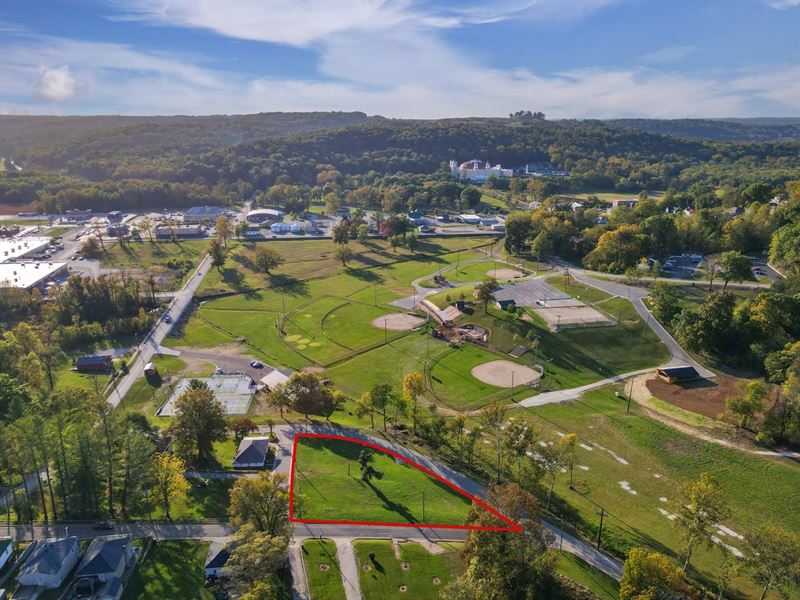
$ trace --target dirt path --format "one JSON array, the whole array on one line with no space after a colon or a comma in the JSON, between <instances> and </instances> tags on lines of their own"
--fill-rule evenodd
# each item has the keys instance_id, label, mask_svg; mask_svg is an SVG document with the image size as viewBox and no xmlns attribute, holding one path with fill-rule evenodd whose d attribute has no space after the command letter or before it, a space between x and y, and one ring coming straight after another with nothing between
<instances>
[{"instance_id":1,"label":"dirt path","mask_svg":"<svg viewBox=\"0 0 800 600\"><path fill-rule=\"evenodd\" d=\"M697 439L760 456L782 457L800 460L800 452L759 450L754 445L739 441L734 441L720 438L698 428L669 417L659 412L649 400L653 397L645 384L653 377L650 373L633 378L631 395L632 399L642 406L648 416L670 427Z\"/></svg>"}]
</instances>

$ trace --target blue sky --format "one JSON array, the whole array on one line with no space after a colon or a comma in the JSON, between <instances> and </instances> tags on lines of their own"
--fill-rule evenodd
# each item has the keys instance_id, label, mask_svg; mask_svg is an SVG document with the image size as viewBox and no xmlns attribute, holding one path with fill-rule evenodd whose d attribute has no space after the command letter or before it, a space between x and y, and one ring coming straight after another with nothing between
<instances>
[{"instance_id":1,"label":"blue sky","mask_svg":"<svg viewBox=\"0 0 800 600\"><path fill-rule=\"evenodd\" d=\"M332 0L113 0L53 1L5 0L0 6L0 113L38 114L226 114L282 110L356 110L393 117L502 116L518 109L542 110L552 118L800 116L800 0L759 0L679 1L573 0L565 2L526 0L435 2L428 0L364 1Z\"/></svg>"}]
</instances>

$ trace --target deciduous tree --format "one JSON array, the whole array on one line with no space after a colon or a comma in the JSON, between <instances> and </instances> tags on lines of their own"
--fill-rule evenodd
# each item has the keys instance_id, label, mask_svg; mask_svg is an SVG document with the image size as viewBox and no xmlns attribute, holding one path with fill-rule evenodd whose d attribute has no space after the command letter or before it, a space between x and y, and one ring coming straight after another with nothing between
<instances>
[{"instance_id":1,"label":"deciduous tree","mask_svg":"<svg viewBox=\"0 0 800 600\"><path fill-rule=\"evenodd\" d=\"M227 423L224 407L215 397L213 392L207 389L188 389L175 400L175 415L166 432L173 437L176 453L181 457L191 462L201 463L211 458L214 442L226 440L227 433Z\"/></svg>"},{"instance_id":2,"label":"deciduous tree","mask_svg":"<svg viewBox=\"0 0 800 600\"><path fill-rule=\"evenodd\" d=\"M672 503L672 512L676 515L675 524L681 531L684 543L684 570L688 567L694 548L700 543L712 544L711 539L715 526L726 518L729 512L725 498L719 486L709 474L703 472L698 479L684 482L681 486L681 498Z\"/></svg>"},{"instance_id":3,"label":"deciduous tree","mask_svg":"<svg viewBox=\"0 0 800 600\"><path fill-rule=\"evenodd\" d=\"M629 554L623 568L623 575L620 581L619 600L653 600L657 599L672 600L678 600L683 598L686 587L683 570L676 566L663 554L656 552L651 552L644 548L634 548Z\"/></svg>"},{"instance_id":4,"label":"deciduous tree","mask_svg":"<svg viewBox=\"0 0 800 600\"><path fill-rule=\"evenodd\" d=\"M289 506L289 494L286 475L262 472L255 478L238 478L231 489L229 509L228 511L232 524L242 526L247 526L257 531L277 536L291 536L291 525L288 512Z\"/></svg>"},{"instance_id":5,"label":"deciduous tree","mask_svg":"<svg viewBox=\"0 0 800 600\"><path fill-rule=\"evenodd\" d=\"M186 463L178 457L170 453L156 453L153 460L153 479L159 503L167 519L171 521L171 510L174 506L183 504L187 501L190 485L185 477Z\"/></svg>"}]
</instances>

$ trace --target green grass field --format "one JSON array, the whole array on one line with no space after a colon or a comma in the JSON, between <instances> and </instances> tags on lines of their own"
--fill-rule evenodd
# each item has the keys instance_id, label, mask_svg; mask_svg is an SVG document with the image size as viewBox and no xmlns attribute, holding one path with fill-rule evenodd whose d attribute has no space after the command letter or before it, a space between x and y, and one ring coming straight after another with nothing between
<instances>
[{"instance_id":1,"label":"green grass field","mask_svg":"<svg viewBox=\"0 0 800 600\"><path fill-rule=\"evenodd\" d=\"M310 590L311 600L344 600L345 596L341 573L336 555L336 545L331 539L315 539L305 540L302 545L303 556Z\"/></svg>"},{"instance_id":2,"label":"green grass field","mask_svg":"<svg viewBox=\"0 0 800 600\"><path fill-rule=\"evenodd\" d=\"M142 564L138 565L127 586L123 596L123 600L146 600L157 598L211 600L215 597L212 592L204 588L204 566L209 544L207 542L192 540L168 540L154 543Z\"/></svg>"},{"instance_id":3,"label":"green grass field","mask_svg":"<svg viewBox=\"0 0 800 600\"><path fill-rule=\"evenodd\" d=\"M455 548L448 546L445 553L433 555L419 544L408 542L398 544L399 560L390 541L364 541L353 542L358 562L361 589L365 600L396 600L412 598L416 600L434 600L440 598L440 592L454 576L458 575L463 569ZM374 560L370 559L370 553L374 553ZM407 569L402 568L405 562Z\"/></svg>"},{"instance_id":4,"label":"green grass field","mask_svg":"<svg viewBox=\"0 0 800 600\"><path fill-rule=\"evenodd\" d=\"M188 275L207 252L208 240L200 240L164 241L152 242L148 241L136 242L129 242L123 245L119 243L108 245L100 257L101 266L138 270L147 276L152 275L160 279L162 289L178 289L183 283Z\"/></svg>"},{"instance_id":5,"label":"green grass field","mask_svg":"<svg viewBox=\"0 0 800 600\"><path fill-rule=\"evenodd\" d=\"M800 500L800 467L789 461L749 455L743 452L695 439L647 418L638 407L634 407L629 415L625 415L625 403L614 396L614 387L584 394L581 400L565 404L553 404L517 412L522 416L529 416L540 429L542 439L556 439L556 432L576 432L580 438L575 460L575 491L568 489L569 475L559 475L556 482L557 506L569 524L575 522L596 534L601 506L605 511L603 545L625 551L636 545L646 545L674 556L680 552L679 533L661 510L669 511L668 503L660 499L675 500L679 484L704 472L712 474L721 486L733 514L724 524L741 535L770 519L795 532L800 531L800 515L792 509ZM707 581L713 579L719 567L720 555L718 551L699 548L693 559L692 575ZM735 583L748 597L755 591L748 579L739 576ZM743 548L743 541L720 535L730 545ZM637 494L624 490L622 481ZM485 460L492 461L488 452Z\"/></svg>"},{"instance_id":6,"label":"green grass field","mask_svg":"<svg viewBox=\"0 0 800 600\"><path fill-rule=\"evenodd\" d=\"M471 504L470 500L420 470L379 451L373 451L372 467L384 473L383 479L365 482L361 479L357 459L364 446L357 443L338 440L301 438L298 443L296 456L295 493L304 495L300 517L310 519L441 524L463 524Z\"/></svg>"}]
</instances>

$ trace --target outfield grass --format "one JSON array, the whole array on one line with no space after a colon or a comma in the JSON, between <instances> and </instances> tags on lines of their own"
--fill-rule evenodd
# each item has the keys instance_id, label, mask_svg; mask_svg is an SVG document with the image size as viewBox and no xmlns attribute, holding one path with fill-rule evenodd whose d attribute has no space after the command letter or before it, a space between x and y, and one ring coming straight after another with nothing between
<instances>
[{"instance_id":1,"label":"outfield grass","mask_svg":"<svg viewBox=\"0 0 800 600\"><path fill-rule=\"evenodd\" d=\"M377 450L373 452L372 467L384 473L383 479L365 482L361 479L357 459L364 446L354 442L314 438L299 438L295 459L295 493L304 495L300 517L309 519L442 524L463 524L471 504L470 500L422 471Z\"/></svg>"},{"instance_id":2,"label":"outfield grass","mask_svg":"<svg viewBox=\"0 0 800 600\"><path fill-rule=\"evenodd\" d=\"M146 600L157 598L213 600L214 596L212 592L204 588L204 565L209 543L195 540L169 540L154 542L144 562L138 566L127 585L123 596L124 600Z\"/></svg>"},{"instance_id":3,"label":"outfield grass","mask_svg":"<svg viewBox=\"0 0 800 600\"><path fill-rule=\"evenodd\" d=\"M593 593L601 600L619 600L619 586L618 582L601 572L591 567L579 558L569 553L559 553L555 568L557 573L581 585Z\"/></svg>"},{"instance_id":4,"label":"outfield grass","mask_svg":"<svg viewBox=\"0 0 800 600\"><path fill-rule=\"evenodd\" d=\"M341 571L337 560L335 543L329 539L314 539L303 541L302 549L310 591L311 600L344 600L345 596ZM322 565L327 566L327 570L322 570Z\"/></svg>"},{"instance_id":5,"label":"outfield grass","mask_svg":"<svg viewBox=\"0 0 800 600\"><path fill-rule=\"evenodd\" d=\"M505 396L510 400L511 393L509 389L501 388L484 383L472 376L471 369L477 365L496 360L507 360L515 362L511 357L500 355L476 345L464 343L455 348L448 348L430 362L430 384L436 397L455 408L467 410L478 408L489 401L491 397ZM516 391L526 389L526 386L517 386Z\"/></svg>"},{"instance_id":6,"label":"outfield grass","mask_svg":"<svg viewBox=\"0 0 800 600\"><path fill-rule=\"evenodd\" d=\"M412 542L398 543L400 560L396 556L391 542L383 540L373 541L360 540L353 543L357 558L361 589L365 600L405 600L411 598L415 600L439 600L441 591L453 577L457 575L464 569L455 550L449 548L445 553L433 555L420 545ZM408 569L403 569L403 563L407 563ZM370 560L370 554L374 554L374 560ZM401 591L401 586L405 586L405 590Z\"/></svg>"},{"instance_id":7,"label":"outfield grass","mask_svg":"<svg viewBox=\"0 0 800 600\"><path fill-rule=\"evenodd\" d=\"M332 379L337 388L356 398L374 386L383 383L387 383L401 390L403 374L412 371L423 372L426 354L429 348L431 357L446 347L445 343L419 331L411 333L395 341L364 353L326 370L326 376Z\"/></svg>"}]
</instances>

